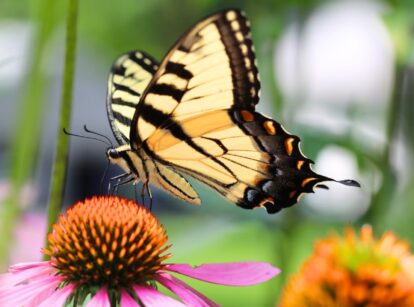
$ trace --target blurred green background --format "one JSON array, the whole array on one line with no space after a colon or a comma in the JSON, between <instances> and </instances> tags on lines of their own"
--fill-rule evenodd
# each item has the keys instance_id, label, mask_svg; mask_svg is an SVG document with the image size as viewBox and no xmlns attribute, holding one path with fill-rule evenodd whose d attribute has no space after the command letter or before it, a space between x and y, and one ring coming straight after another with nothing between
<instances>
[{"instance_id":1,"label":"blurred green background","mask_svg":"<svg viewBox=\"0 0 414 307\"><path fill-rule=\"evenodd\" d=\"M202 263L232 261L268 261L281 268L283 273L271 282L248 288L229 288L190 281L196 288L224 306L269 306L274 305L286 280L312 251L314 241L334 231L342 231L344 225L372 224L377 235L388 229L414 244L414 179L413 175L414 87L414 1L274 1L270 0L240 1L203 0L199 1L135 0L103 1L81 0L79 4L77 57L71 131L81 133L83 124L112 138L105 107L107 75L113 60L122 53L136 49L144 50L160 60L179 36L196 22L207 15L226 8L244 9L251 21L253 37L263 89L258 109L282 123L290 132L300 136L302 150L310 158L316 161L315 170L336 179L354 178L362 184L359 189L329 183L330 191L320 190L315 194L305 196L299 204L276 215L269 215L263 210L247 211L236 207L203 186L192 181L202 196L202 207L195 207L175 199L153 187L154 211L166 228L173 245L174 262ZM58 131L57 126L63 67L65 40L66 1L40 0L2 0L0 5L0 171L1 229L12 227L13 246L9 249L9 262L38 260L44 238L45 220L54 150ZM99 193L100 182L106 163L105 146L97 142L72 138L69 156L69 166L64 205L69 206L75 202ZM11 218L6 214L9 197L16 197L21 205ZM120 188L120 195L134 197L133 186ZM122 172L114 166L110 168L110 177Z\"/></svg>"}]
</instances>

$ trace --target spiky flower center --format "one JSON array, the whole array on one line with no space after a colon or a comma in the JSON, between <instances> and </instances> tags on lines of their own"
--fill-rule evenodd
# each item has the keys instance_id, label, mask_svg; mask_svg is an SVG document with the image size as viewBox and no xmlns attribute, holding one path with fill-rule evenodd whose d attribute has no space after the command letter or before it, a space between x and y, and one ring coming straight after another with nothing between
<instances>
[{"instance_id":1,"label":"spiky flower center","mask_svg":"<svg viewBox=\"0 0 414 307\"><path fill-rule=\"evenodd\" d=\"M414 306L414 257L407 242L399 240L394 234L388 232L378 239L374 237L372 228L367 225L362 228L360 233L356 233L353 229L348 228L344 238L334 235L320 241L316 244L314 254L304 264L300 272L292 277L285 288L279 305L284 307L299 306Z\"/></svg>"},{"instance_id":2,"label":"spiky flower center","mask_svg":"<svg viewBox=\"0 0 414 307\"><path fill-rule=\"evenodd\" d=\"M51 257L50 261L57 269L60 274L64 275L67 282L78 282L82 284L113 287L127 287L132 284L143 284L153 279L155 273L163 267L163 262L171 254L161 255L170 247L165 245L168 239L164 228L150 212L132 201L117 197L95 197L78 203L67 211L66 215L60 216L58 223L53 226L53 233L48 235L49 246L44 252Z\"/></svg>"}]
</instances>

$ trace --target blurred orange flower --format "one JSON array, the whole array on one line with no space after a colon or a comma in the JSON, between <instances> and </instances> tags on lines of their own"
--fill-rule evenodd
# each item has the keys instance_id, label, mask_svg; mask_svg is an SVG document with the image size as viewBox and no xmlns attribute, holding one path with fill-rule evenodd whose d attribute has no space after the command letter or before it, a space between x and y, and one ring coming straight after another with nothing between
<instances>
[{"instance_id":1,"label":"blurred orange flower","mask_svg":"<svg viewBox=\"0 0 414 307\"><path fill-rule=\"evenodd\" d=\"M410 252L409 243L400 240L391 232L387 232L377 241L373 236L372 227L364 226L359 234L355 233L353 229L347 227L344 239L337 235L332 235L327 238L316 243L314 254L305 262L300 271L292 277L284 289L279 303L280 307L301 306L341 307L356 306L414 306L414 257Z\"/></svg>"}]
</instances>

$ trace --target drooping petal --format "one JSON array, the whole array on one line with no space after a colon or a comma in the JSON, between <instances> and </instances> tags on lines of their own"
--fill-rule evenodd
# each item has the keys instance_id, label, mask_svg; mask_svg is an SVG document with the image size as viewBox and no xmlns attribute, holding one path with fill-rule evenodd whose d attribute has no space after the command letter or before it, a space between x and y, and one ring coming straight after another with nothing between
<instances>
[{"instance_id":1,"label":"drooping petal","mask_svg":"<svg viewBox=\"0 0 414 307\"><path fill-rule=\"evenodd\" d=\"M41 303L38 307L61 306L63 306L67 298L71 295L75 288L75 286L71 284L69 284L64 287L60 289L58 289L51 295Z\"/></svg>"},{"instance_id":2,"label":"drooping petal","mask_svg":"<svg viewBox=\"0 0 414 307\"><path fill-rule=\"evenodd\" d=\"M220 306L215 303L199 292L182 281L166 273L159 273L155 278L157 281L174 293L186 304L190 306L199 307Z\"/></svg>"},{"instance_id":3,"label":"drooping petal","mask_svg":"<svg viewBox=\"0 0 414 307\"><path fill-rule=\"evenodd\" d=\"M237 263L211 264L205 264L197 267L193 267L187 264L172 264L165 267L166 270L184 275L207 282L232 286L245 286L257 284L268 280L280 273L279 269L272 266L268 263L260 262L241 262Z\"/></svg>"},{"instance_id":4,"label":"drooping petal","mask_svg":"<svg viewBox=\"0 0 414 307\"><path fill-rule=\"evenodd\" d=\"M133 288L139 298L144 306L147 307L157 307L161 306L170 307L181 307L185 306L185 305L178 301L159 292L153 288L149 287L139 286L134 286Z\"/></svg>"},{"instance_id":5,"label":"drooping petal","mask_svg":"<svg viewBox=\"0 0 414 307\"><path fill-rule=\"evenodd\" d=\"M86 306L87 307L109 307L111 306L110 303L107 290L105 287L102 287L92 298L88 303Z\"/></svg>"},{"instance_id":6,"label":"drooping petal","mask_svg":"<svg viewBox=\"0 0 414 307\"><path fill-rule=\"evenodd\" d=\"M45 278L54 273L55 269L47 262L34 262L32 263L23 263L15 265L10 267L8 273L2 274L0 276L0 289L4 289L12 287L17 284L31 280L40 279Z\"/></svg>"},{"instance_id":7,"label":"drooping petal","mask_svg":"<svg viewBox=\"0 0 414 307\"><path fill-rule=\"evenodd\" d=\"M18 263L11 266L10 265L9 272L16 272L24 270L28 270L28 269L44 267L46 268L50 268L51 266L49 261L43 261L39 262L28 262Z\"/></svg>"},{"instance_id":8,"label":"drooping petal","mask_svg":"<svg viewBox=\"0 0 414 307\"><path fill-rule=\"evenodd\" d=\"M139 305L131 296L127 291L123 290L121 292L121 304L119 304L123 307L134 307L138 306L139 307Z\"/></svg>"},{"instance_id":9,"label":"drooping petal","mask_svg":"<svg viewBox=\"0 0 414 307\"><path fill-rule=\"evenodd\" d=\"M27 284L23 284L12 287L5 289L0 289L0 306L23 306L28 307L33 306L37 306L44 300L53 293L61 281L61 278L57 276L48 276L47 278L37 279Z\"/></svg>"}]
</instances>

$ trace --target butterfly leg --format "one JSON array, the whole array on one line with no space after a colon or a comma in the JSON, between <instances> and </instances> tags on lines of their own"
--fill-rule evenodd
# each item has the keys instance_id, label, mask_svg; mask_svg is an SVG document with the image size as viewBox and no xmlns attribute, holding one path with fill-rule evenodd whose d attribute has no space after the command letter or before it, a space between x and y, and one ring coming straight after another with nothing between
<instances>
[{"instance_id":1,"label":"butterfly leg","mask_svg":"<svg viewBox=\"0 0 414 307\"><path fill-rule=\"evenodd\" d=\"M148 182L148 180L145 184L146 190L149 197L149 210L152 211L152 195Z\"/></svg>"},{"instance_id":2,"label":"butterfly leg","mask_svg":"<svg viewBox=\"0 0 414 307\"><path fill-rule=\"evenodd\" d=\"M104 195L104 182L108 172L110 162L108 159L108 162L105 168L104 172L100 181L100 194Z\"/></svg>"},{"instance_id":3,"label":"butterfly leg","mask_svg":"<svg viewBox=\"0 0 414 307\"><path fill-rule=\"evenodd\" d=\"M123 181L119 180L115 186L114 187L114 194L116 195L118 194L118 190L119 186L127 184L134 181L135 179L134 177L130 177Z\"/></svg>"},{"instance_id":4,"label":"butterfly leg","mask_svg":"<svg viewBox=\"0 0 414 307\"><path fill-rule=\"evenodd\" d=\"M150 202L149 205L149 209L151 212L152 208L152 194L149 187L148 181L146 181L145 183L144 181L141 192L141 196L142 204L145 205L145 194L147 193L149 197Z\"/></svg>"},{"instance_id":5,"label":"butterfly leg","mask_svg":"<svg viewBox=\"0 0 414 307\"><path fill-rule=\"evenodd\" d=\"M123 174L110 178L108 186L108 193L109 195L113 195L117 193L119 185L123 185L133 181L135 179L132 173L126 173L124 174ZM114 184L112 183L115 182Z\"/></svg>"},{"instance_id":6,"label":"butterfly leg","mask_svg":"<svg viewBox=\"0 0 414 307\"><path fill-rule=\"evenodd\" d=\"M143 206L145 206L145 183L143 183L141 191L141 201Z\"/></svg>"},{"instance_id":7,"label":"butterfly leg","mask_svg":"<svg viewBox=\"0 0 414 307\"><path fill-rule=\"evenodd\" d=\"M138 203L138 195L137 186L134 182L134 198L136 203Z\"/></svg>"}]
</instances>

